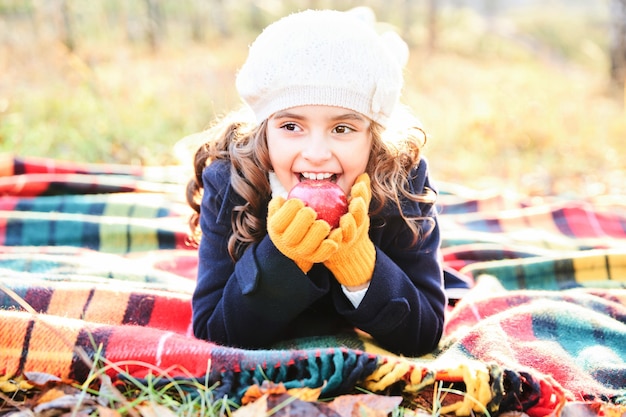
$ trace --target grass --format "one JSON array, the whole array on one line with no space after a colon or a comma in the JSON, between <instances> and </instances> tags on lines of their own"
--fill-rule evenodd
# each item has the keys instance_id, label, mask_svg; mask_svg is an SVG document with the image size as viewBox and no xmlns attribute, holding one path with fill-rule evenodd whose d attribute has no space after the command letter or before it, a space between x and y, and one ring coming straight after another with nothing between
<instances>
[{"instance_id":1,"label":"grass","mask_svg":"<svg viewBox=\"0 0 626 417\"><path fill-rule=\"evenodd\" d=\"M466 10L445 10L441 16L437 50L425 50L425 29L417 23L409 34L414 47L406 75L404 99L422 119L431 137L425 151L435 179L480 188L499 186L535 195L572 193L576 195L623 194L626 174L620 157L625 152L626 114L619 91L610 88L602 17L560 10L519 12L514 20L501 20L491 29L483 18ZM227 39L211 36L202 43L194 43L177 32L177 26L168 27L168 36L157 51L152 51L143 44L124 40L122 34L113 32L109 38L99 33L81 37L75 52L68 51L59 41L28 32L31 23L5 16L11 28L2 45L0 70L4 75L0 88L0 152L11 152L21 156L43 156L91 162L113 162L139 165L188 164L190 159L178 160L171 150L180 138L204 129L214 117L236 107L239 102L234 89L234 75L254 34L244 31Z\"/></svg>"},{"instance_id":2,"label":"grass","mask_svg":"<svg viewBox=\"0 0 626 417\"><path fill-rule=\"evenodd\" d=\"M263 414L259 414L263 408L251 403L243 406L226 397L215 398L215 386L211 386L205 381L199 381L191 377L185 380L168 376L168 372L153 365L136 361L112 363L104 359L97 350L93 360L86 359L91 365L90 374L82 384L74 383L49 376L47 381L45 373L35 376L38 381L37 387L15 389L13 396L19 398L9 398L0 391L0 414L16 409L25 415L30 410L48 415L95 416L147 416L158 415L162 417L229 417L235 415L288 415L310 409L298 404L317 401L313 399L299 400L297 396L285 395L279 396L280 402L267 403ZM479 412L469 411L470 416L478 415L489 417L490 413L480 402L465 392L444 386L439 382L426 392L420 392L421 404L390 406L373 397L371 403L359 398L360 409L380 412L376 407L390 411L388 415L392 417L430 416L452 416L459 406L446 406L446 397L451 394L456 397L447 403L455 404L466 397L473 408ZM131 376L124 370L127 365L136 368L145 367L150 373L141 380ZM112 370L120 377L115 383L106 375ZM444 409L450 410L442 415Z\"/></svg>"},{"instance_id":3,"label":"grass","mask_svg":"<svg viewBox=\"0 0 626 417\"><path fill-rule=\"evenodd\" d=\"M82 392L97 396L100 403L104 403L111 409L122 415L147 414L141 410L151 410L155 415L166 416L195 416L218 417L231 415L240 406L227 398L215 398L213 394L215 388L191 379L187 381L175 380L164 375L162 370L154 369L154 374L150 374L142 381L130 377L120 390L110 384L107 378L100 375L106 382L100 385L100 390L93 390L85 383L82 387ZM118 368L117 364L110 364L111 367Z\"/></svg>"}]
</instances>

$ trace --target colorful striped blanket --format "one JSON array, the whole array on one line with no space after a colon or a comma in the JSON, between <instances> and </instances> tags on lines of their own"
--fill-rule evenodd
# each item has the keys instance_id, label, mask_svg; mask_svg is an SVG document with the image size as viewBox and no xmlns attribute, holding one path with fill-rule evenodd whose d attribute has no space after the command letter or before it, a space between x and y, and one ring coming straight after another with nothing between
<instances>
[{"instance_id":1,"label":"colorful striped blanket","mask_svg":"<svg viewBox=\"0 0 626 417\"><path fill-rule=\"evenodd\" d=\"M626 412L626 224L626 199L606 197L586 200L536 199L478 192L443 183L439 202L446 275L467 283L472 288L448 288L455 304L450 306L444 338L436 352L423 358L398 357L378 348L363 335L338 335L332 338L306 339L265 350L244 350L197 340L190 335L190 296L194 286L196 253L186 240L189 209L184 202L184 184L189 174L180 167L140 168L121 165L88 165L56 160L6 157L0 158L0 375L4 380L39 371L83 383L88 379L96 361L112 379L143 378L154 373L166 378L191 379L214 387L216 399L226 395L238 402L249 387L267 380L293 388L321 388L323 398L364 390L377 393L403 396L408 404L432 403L433 392L446 392L440 413L464 416L522 411L531 416L557 415L582 404L595 406L598 416Z\"/></svg>"}]
</instances>

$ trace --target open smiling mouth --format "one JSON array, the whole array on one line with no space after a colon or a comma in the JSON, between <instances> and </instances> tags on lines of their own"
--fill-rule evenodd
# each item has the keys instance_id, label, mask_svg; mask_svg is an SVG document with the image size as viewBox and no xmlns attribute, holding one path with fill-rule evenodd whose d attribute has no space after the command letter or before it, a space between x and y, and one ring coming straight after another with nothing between
<instances>
[{"instance_id":1,"label":"open smiling mouth","mask_svg":"<svg viewBox=\"0 0 626 417\"><path fill-rule=\"evenodd\" d=\"M333 183L337 182L338 175L330 173L318 173L306 172L302 172L299 176L299 182L310 180L311 181L329 181Z\"/></svg>"}]
</instances>

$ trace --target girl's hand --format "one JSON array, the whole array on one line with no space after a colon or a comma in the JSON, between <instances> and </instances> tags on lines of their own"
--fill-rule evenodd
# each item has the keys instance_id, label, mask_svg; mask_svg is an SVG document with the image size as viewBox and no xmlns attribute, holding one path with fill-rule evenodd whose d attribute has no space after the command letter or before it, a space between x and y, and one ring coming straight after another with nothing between
<instances>
[{"instance_id":1,"label":"girl's hand","mask_svg":"<svg viewBox=\"0 0 626 417\"><path fill-rule=\"evenodd\" d=\"M281 197L275 197L269 202L267 226L270 238L279 251L292 260L306 273L310 270L313 264L327 260L338 248L337 242L327 239L330 232L330 226L324 220L316 220L316 213L312 208L306 207L300 199L292 199L286 200Z\"/></svg>"},{"instance_id":2,"label":"girl's hand","mask_svg":"<svg viewBox=\"0 0 626 417\"><path fill-rule=\"evenodd\" d=\"M365 173L358 177L351 189L349 207L349 211L341 217L339 228L335 229L330 233L329 240L337 242L338 248L324 263L334 275L336 280L346 287L356 289L361 288L371 280L374 268L376 253L375 248L369 237L370 218L368 213L371 200L371 189L369 175Z\"/></svg>"}]
</instances>

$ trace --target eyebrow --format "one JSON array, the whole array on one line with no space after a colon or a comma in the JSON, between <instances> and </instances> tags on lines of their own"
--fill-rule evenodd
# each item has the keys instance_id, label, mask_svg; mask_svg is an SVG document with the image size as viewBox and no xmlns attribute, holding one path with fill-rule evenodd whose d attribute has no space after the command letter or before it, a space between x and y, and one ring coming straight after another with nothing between
<instances>
[{"instance_id":1,"label":"eyebrow","mask_svg":"<svg viewBox=\"0 0 626 417\"><path fill-rule=\"evenodd\" d=\"M364 116L354 112L342 114L335 116L331 117L330 120L355 120L363 122L367 120ZM292 119L303 120L307 118L303 116L295 113L287 111L279 111L274 116L275 119L290 118Z\"/></svg>"}]
</instances>

